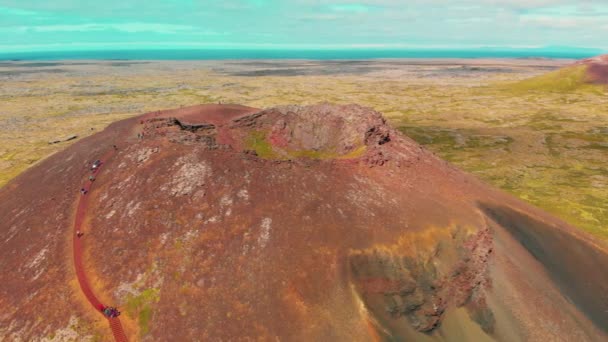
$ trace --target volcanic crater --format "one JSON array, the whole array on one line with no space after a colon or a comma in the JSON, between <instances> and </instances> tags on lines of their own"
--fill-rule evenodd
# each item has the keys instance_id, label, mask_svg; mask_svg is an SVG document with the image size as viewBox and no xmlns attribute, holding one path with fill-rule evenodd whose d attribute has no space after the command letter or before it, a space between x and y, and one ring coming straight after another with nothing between
<instances>
[{"instance_id":1,"label":"volcanic crater","mask_svg":"<svg viewBox=\"0 0 608 342\"><path fill-rule=\"evenodd\" d=\"M118 307L128 339L148 341L227 340L316 340L521 341L560 340L595 341L608 339L608 245L561 221L463 173L389 126L379 112L356 105L340 106L322 104L310 106L283 106L264 110L236 105L204 105L154 112L115 123L33 167L0 190L0 254L1 258L0 337L8 340L111 339L111 334L98 310L88 303L76 278L72 253L74 218L79 197L86 196L87 206L82 237L84 256L82 264L93 292L106 304ZM89 175L90 162L103 157L103 169L84 196L77 192Z\"/></svg>"}]
</instances>

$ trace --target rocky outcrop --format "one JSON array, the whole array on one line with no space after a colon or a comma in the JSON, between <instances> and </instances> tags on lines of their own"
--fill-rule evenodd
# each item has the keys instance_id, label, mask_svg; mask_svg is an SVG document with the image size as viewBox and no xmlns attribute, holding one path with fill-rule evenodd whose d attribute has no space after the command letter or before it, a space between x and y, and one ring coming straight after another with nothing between
<instances>
[{"instance_id":1,"label":"rocky outcrop","mask_svg":"<svg viewBox=\"0 0 608 342\"><path fill-rule=\"evenodd\" d=\"M78 135L70 135L64 138L57 138L48 142L48 144L55 144L63 142L65 142L77 139L78 137Z\"/></svg>"}]
</instances>

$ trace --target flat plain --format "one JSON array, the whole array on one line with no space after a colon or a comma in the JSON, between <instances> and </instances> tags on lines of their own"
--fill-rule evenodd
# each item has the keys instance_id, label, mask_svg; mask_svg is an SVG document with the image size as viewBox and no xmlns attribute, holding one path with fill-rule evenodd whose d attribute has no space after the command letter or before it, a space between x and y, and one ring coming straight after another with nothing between
<instances>
[{"instance_id":1,"label":"flat plain","mask_svg":"<svg viewBox=\"0 0 608 342\"><path fill-rule=\"evenodd\" d=\"M597 236L608 237L608 90L600 88L540 87L519 86L521 81L553 71L572 62L567 60L522 59L518 60L451 60L303 61L255 60L247 61L126 61L122 60L42 62L0 62L0 187L28 167L84 137L99 131L112 122L146 112L204 103L235 103L261 108L287 104L310 104L325 102L340 104L357 103L382 112L391 124L446 160L490 183L560 217L566 221Z\"/></svg>"}]
</instances>

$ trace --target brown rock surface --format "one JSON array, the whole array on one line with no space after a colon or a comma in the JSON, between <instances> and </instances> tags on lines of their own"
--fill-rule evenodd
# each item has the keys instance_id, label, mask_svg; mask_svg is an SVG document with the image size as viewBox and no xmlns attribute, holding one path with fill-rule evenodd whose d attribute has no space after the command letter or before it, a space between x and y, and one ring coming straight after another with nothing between
<instances>
[{"instance_id":1,"label":"brown rock surface","mask_svg":"<svg viewBox=\"0 0 608 342\"><path fill-rule=\"evenodd\" d=\"M104 165L103 174L96 179L87 208L85 265L99 299L123 309L127 333L132 339L154 341L219 340L370 340L379 339L457 341L543 341L547 340L596 341L608 339L608 247L560 221L462 173L387 125L380 114L359 106L285 106L265 110L229 105L210 105L155 112L116 123L38 164L0 190L0 308L0 339L25 341L62 336L110 338L110 333L80 294L71 261L70 230L80 183L86 178L85 162L95 160L115 144L119 149Z\"/></svg>"}]
</instances>

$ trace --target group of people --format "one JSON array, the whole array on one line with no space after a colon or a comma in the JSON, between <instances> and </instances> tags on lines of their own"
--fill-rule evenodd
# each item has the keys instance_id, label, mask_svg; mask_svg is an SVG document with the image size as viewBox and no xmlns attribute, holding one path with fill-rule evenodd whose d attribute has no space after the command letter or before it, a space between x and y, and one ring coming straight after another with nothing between
<instances>
[{"instance_id":1,"label":"group of people","mask_svg":"<svg viewBox=\"0 0 608 342\"><path fill-rule=\"evenodd\" d=\"M107 317L110 318L114 318L119 316L120 315L120 311L116 310L118 309L114 307L105 307L102 309L102 313Z\"/></svg>"},{"instance_id":2,"label":"group of people","mask_svg":"<svg viewBox=\"0 0 608 342\"><path fill-rule=\"evenodd\" d=\"M96 160L91 164L90 171L94 173L88 177L88 179L91 182L95 181L95 177L94 174L99 168L102 164L102 161L100 160ZM80 193L85 196L88 192L88 190L84 187L80 189ZM116 145L112 145L116 148Z\"/></svg>"},{"instance_id":3,"label":"group of people","mask_svg":"<svg viewBox=\"0 0 608 342\"><path fill-rule=\"evenodd\" d=\"M119 316L120 312L114 307L107 307L101 304L98 308L106 317L111 318L115 318ZM90 171L93 173L87 178L91 182L95 181L95 174L99 169L102 164L102 160L95 160L90 167ZM75 233L78 238L82 237L85 234L79 230ZM80 191L82 195L87 194L88 190L83 187ZM112 145L113 149L118 151L117 145Z\"/></svg>"},{"instance_id":4,"label":"group of people","mask_svg":"<svg viewBox=\"0 0 608 342\"><path fill-rule=\"evenodd\" d=\"M94 174L95 173L101 164L101 160L97 160L93 162L93 165L91 165L91 170ZM80 188L80 192L82 195L86 195L89 191L88 190L84 188ZM91 182L95 181L95 177L94 175L90 175L89 177L89 181Z\"/></svg>"}]
</instances>

